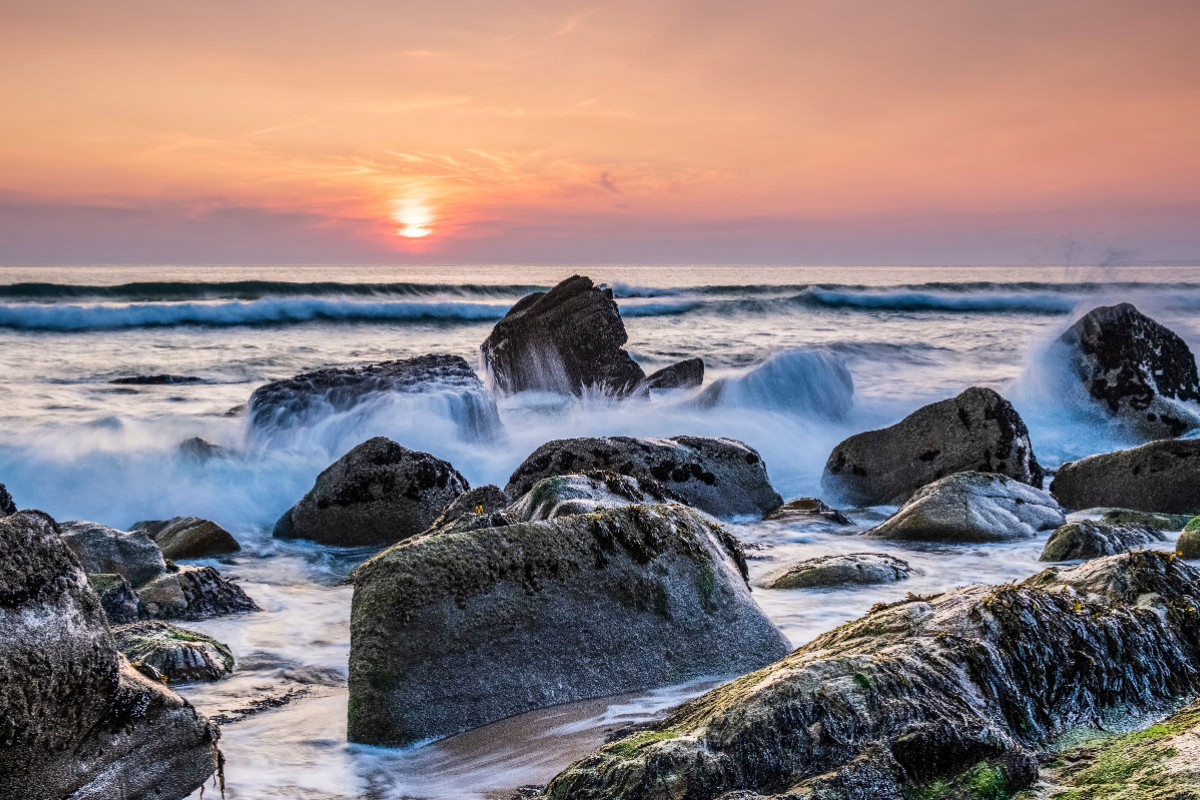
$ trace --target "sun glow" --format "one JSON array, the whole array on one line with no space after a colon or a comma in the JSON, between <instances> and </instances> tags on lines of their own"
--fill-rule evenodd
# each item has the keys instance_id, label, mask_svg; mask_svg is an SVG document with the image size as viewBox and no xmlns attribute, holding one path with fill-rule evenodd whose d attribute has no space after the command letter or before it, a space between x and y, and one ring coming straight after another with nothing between
<instances>
[{"instance_id":1,"label":"sun glow","mask_svg":"<svg viewBox=\"0 0 1200 800\"><path fill-rule=\"evenodd\" d=\"M433 233L431 225L434 220L433 212L423 200L415 198L406 198L396 203L393 213L393 219L401 225L396 232L398 236L415 239L424 238Z\"/></svg>"}]
</instances>

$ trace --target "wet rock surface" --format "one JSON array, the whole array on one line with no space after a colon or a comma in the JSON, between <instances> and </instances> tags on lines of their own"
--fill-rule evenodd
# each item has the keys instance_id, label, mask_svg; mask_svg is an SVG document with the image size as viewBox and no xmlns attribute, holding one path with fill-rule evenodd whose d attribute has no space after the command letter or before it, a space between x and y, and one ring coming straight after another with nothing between
<instances>
[{"instance_id":1,"label":"wet rock surface","mask_svg":"<svg viewBox=\"0 0 1200 800\"><path fill-rule=\"evenodd\" d=\"M787 502L764 516L764 520L786 522L809 521L822 521L838 525L849 525L853 524L852 520L841 511L830 506L819 499L813 498L798 498Z\"/></svg>"},{"instance_id":2,"label":"wet rock surface","mask_svg":"<svg viewBox=\"0 0 1200 800\"><path fill-rule=\"evenodd\" d=\"M751 599L741 548L724 530L684 506L640 506L462 532L439 532L395 545L355 569L351 630L349 736L353 742L400 744L449 735L523 712L565 702L682 682L699 676L743 672L770 662L789 650L787 641Z\"/></svg>"},{"instance_id":3,"label":"wet rock surface","mask_svg":"<svg viewBox=\"0 0 1200 800\"><path fill-rule=\"evenodd\" d=\"M663 368L652 373L640 384L639 389L652 390L689 389L699 387L703 382L705 372L703 359L699 358L691 358Z\"/></svg>"},{"instance_id":4,"label":"wet rock surface","mask_svg":"<svg viewBox=\"0 0 1200 800\"><path fill-rule=\"evenodd\" d=\"M212 521L192 516L186 516L163 520L149 520L136 523L130 530L144 532L159 546L164 557L172 560L201 558L232 553L240 550L240 546L230 533Z\"/></svg>"},{"instance_id":5,"label":"wet rock surface","mask_svg":"<svg viewBox=\"0 0 1200 800\"><path fill-rule=\"evenodd\" d=\"M889 583L908 578L912 570L907 562L889 555L874 553L855 553L823 556L805 560L784 568L768 576L763 582L764 588L777 589L818 588L858 584L863 585Z\"/></svg>"},{"instance_id":6,"label":"wet rock surface","mask_svg":"<svg viewBox=\"0 0 1200 800\"><path fill-rule=\"evenodd\" d=\"M151 666L170 683L217 680L232 672L234 665L233 655L226 645L205 635L160 621L146 620L112 628L112 632L117 647L135 667L140 664Z\"/></svg>"},{"instance_id":7,"label":"wet rock surface","mask_svg":"<svg viewBox=\"0 0 1200 800\"><path fill-rule=\"evenodd\" d=\"M1055 500L1047 493L1004 475L970 472L960 472L941 479L922 488L894 515L865 534L870 537L884 539L953 542L1002 542L1033 538L1038 531L1053 529L1065 523L1065 516Z\"/></svg>"},{"instance_id":8,"label":"wet rock surface","mask_svg":"<svg viewBox=\"0 0 1200 800\"><path fill-rule=\"evenodd\" d=\"M1176 514L1200 514L1200 440L1183 439L1152 442L1135 448L1096 455L1064 464L1055 475L1051 491L1062 505L1069 508L1086 508L1100 506L1114 506L1143 511Z\"/></svg>"},{"instance_id":9,"label":"wet rock surface","mask_svg":"<svg viewBox=\"0 0 1200 800\"><path fill-rule=\"evenodd\" d=\"M1159 529L1139 524L1114 524L1084 520L1068 523L1056 529L1050 536L1040 557L1040 561L1067 561L1113 555L1131 549L1156 545L1166 538Z\"/></svg>"},{"instance_id":10,"label":"wet rock surface","mask_svg":"<svg viewBox=\"0 0 1200 800\"><path fill-rule=\"evenodd\" d=\"M828 458L822 478L822 488L854 505L896 505L904 503L915 491L925 485L953 473L971 471L1003 474L1039 489L1042 485L1043 471L1035 458L1026 425L1011 404L993 390L973 386L955 397L923 407L891 427L857 434L838 444Z\"/></svg>"},{"instance_id":11,"label":"wet rock surface","mask_svg":"<svg viewBox=\"0 0 1200 800\"><path fill-rule=\"evenodd\" d=\"M470 487L467 481L452 465L427 453L410 450L384 437L376 437L358 445L319 475L313 488L277 521L273 536L290 539L299 538L337 546L355 546L389 544L425 531L444 509Z\"/></svg>"},{"instance_id":12,"label":"wet rock surface","mask_svg":"<svg viewBox=\"0 0 1200 800\"><path fill-rule=\"evenodd\" d=\"M716 516L761 515L780 506L783 500L770 483L764 462L755 450L736 440L680 436L669 438L602 437L553 440L539 447L513 472L504 492L513 501L530 491L536 482L546 477L604 470L635 478L656 481L689 505Z\"/></svg>"},{"instance_id":13,"label":"wet rock surface","mask_svg":"<svg viewBox=\"0 0 1200 800\"><path fill-rule=\"evenodd\" d=\"M87 574L89 582L99 598L106 618L110 625L116 625L135 622L140 618L140 602L136 593L125 578L116 574Z\"/></svg>"},{"instance_id":14,"label":"wet rock surface","mask_svg":"<svg viewBox=\"0 0 1200 800\"><path fill-rule=\"evenodd\" d=\"M1200 626L1196 626L1200 570L1165 553L1141 552L1093 560L1072 568L1052 568L1018 585L968 587L932 597L878 606L866 616L823 635L767 668L741 677L677 708L666 718L607 745L568 768L549 784L543 796L560 800L694 800L778 798L900 798L918 796L927 789L961 787L964 798L974 777L989 775L1008 794L1029 786L1038 776L1036 752L1071 727L1099 724L1106 713L1118 707L1126 713L1151 712L1200 689L1200 674L1193 666L1200 653Z\"/></svg>"},{"instance_id":15,"label":"wet rock surface","mask_svg":"<svg viewBox=\"0 0 1200 800\"><path fill-rule=\"evenodd\" d=\"M200 437L192 437L181 442L178 447L179 452L195 463L205 463L217 458L229 458L234 454L229 448L210 442Z\"/></svg>"},{"instance_id":16,"label":"wet rock surface","mask_svg":"<svg viewBox=\"0 0 1200 800\"><path fill-rule=\"evenodd\" d=\"M509 516L516 521L536 521L633 505L679 502L679 498L658 482L650 479L640 479L603 471L592 471L585 474L554 476L540 480L524 495L507 508Z\"/></svg>"}]
</instances>

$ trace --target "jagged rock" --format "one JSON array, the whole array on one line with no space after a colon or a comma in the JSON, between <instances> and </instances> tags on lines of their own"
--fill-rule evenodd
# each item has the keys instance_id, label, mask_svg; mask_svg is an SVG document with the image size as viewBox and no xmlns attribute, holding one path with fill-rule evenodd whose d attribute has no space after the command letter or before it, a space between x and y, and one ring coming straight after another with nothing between
<instances>
[{"instance_id":1,"label":"jagged rock","mask_svg":"<svg viewBox=\"0 0 1200 800\"><path fill-rule=\"evenodd\" d=\"M1038 531L1053 529L1065 523L1065 516L1055 500L1045 492L1003 475L974 472L958 472L921 488L897 513L864 534L874 538L927 541L968 542L1014 541L1034 537Z\"/></svg>"},{"instance_id":2,"label":"jagged rock","mask_svg":"<svg viewBox=\"0 0 1200 800\"><path fill-rule=\"evenodd\" d=\"M1200 517L1195 517L1184 527L1176 543L1175 551L1183 558L1188 559L1200 559Z\"/></svg>"},{"instance_id":3,"label":"jagged rock","mask_svg":"<svg viewBox=\"0 0 1200 800\"><path fill-rule=\"evenodd\" d=\"M1175 514L1200 514L1200 439L1154 441L1131 449L1095 455L1062 465L1049 488L1061 504L1069 508L1088 508L1098 506L1112 506L1144 511Z\"/></svg>"},{"instance_id":4,"label":"jagged rock","mask_svg":"<svg viewBox=\"0 0 1200 800\"><path fill-rule=\"evenodd\" d=\"M500 434L502 430L495 401L466 360L458 356L439 354L358 366L325 368L261 386L253 394L249 402L250 425L256 429L283 428L306 424L314 417L333 411L344 412L381 395L423 395L444 405L466 434L477 439L490 439Z\"/></svg>"},{"instance_id":5,"label":"jagged rock","mask_svg":"<svg viewBox=\"0 0 1200 800\"><path fill-rule=\"evenodd\" d=\"M1146 316L1130 303L1094 308L1061 335L1059 342L1067 350L1070 363L1087 392L1106 413L1119 420L1132 432L1146 439L1173 438L1200 424L1200 381L1194 356L1184 341L1172 331Z\"/></svg>"},{"instance_id":6,"label":"jagged rock","mask_svg":"<svg viewBox=\"0 0 1200 800\"><path fill-rule=\"evenodd\" d=\"M526 711L572 701L682 682L698 676L737 673L760 667L788 651L788 642L751 599L740 545L722 529L683 505L637 506L464 532L439 532L397 544L355 569L351 628L349 736L353 742L403 744L452 734Z\"/></svg>"},{"instance_id":7,"label":"jagged rock","mask_svg":"<svg viewBox=\"0 0 1200 800\"><path fill-rule=\"evenodd\" d=\"M687 504L717 516L752 514L759 515L779 507L783 500L770 484L764 463L756 451L737 440L680 436L669 438L604 437L553 440L539 447L513 472L504 492L513 501L531 490L536 482L546 477L580 473L600 469L636 478L658 481Z\"/></svg>"},{"instance_id":8,"label":"jagged rock","mask_svg":"<svg viewBox=\"0 0 1200 800\"><path fill-rule=\"evenodd\" d=\"M149 583L135 588L147 617L158 619L200 620L223 615L262 610L236 583L224 577L214 567L187 565L159 577Z\"/></svg>"},{"instance_id":9,"label":"jagged rock","mask_svg":"<svg viewBox=\"0 0 1200 800\"><path fill-rule=\"evenodd\" d=\"M240 546L230 533L214 522L193 516L186 516L163 520L149 520L136 523L131 530L146 533L160 548L164 557L172 560L202 558L240 551Z\"/></svg>"},{"instance_id":10,"label":"jagged rock","mask_svg":"<svg viewBox=\"0 0 1200 800\"><path fill-rule=\"evenodd\" d=\"M705 373L703 360L699 358L691 358L658 370L646 377L639 388L649 390L692 389L702 385Z\"/></svg>"},{"instance_id":11,"label":"jagged rock","mask_svg":"<svg viewBox=\"0 0 1200 800\"><path fill-rule=\"evenodd\" d=\"M889 555L874 553L855 553L821 556L802 561L784 568L767 577L763 582L764 589L789 589L842 586L848 584L868 585L894 582L908 578L913 570L907 562Z\"/></svg>"},{"instance_id":12,"label":"jagged rock","mask_svg":"<svg viewBox=\"0 0 1200 800\"><path fill-rule=\"evenodd\" d=\"M525 494L508 508L509 515L517 521L547 520L557 517L641 504L657 504L665 502L678 502L678 498L661 484L651 479L639 479L601 470L580 474L554 476L540 480Z\"/></svg>"},{"instance_id":13,"label":"jagged rock","mask_svg":"<svg viewBox=\"0 0 1200 800\"><path fill-rule=\"evenodd\" d=\"M65 543L79 560L85 572L89 574L116 574L123 577L135 588L167 573L167 566L160 548L144 532L127 532L97 523L85 521L68 521L60 524Z\"/></svg>"},{"instance_id":14,"label":"jagged rock","mask_svg":"<svg viewBox=\"0 0 1200 800\"><path fill-rule=\"evenodd\" d=\"M868 615L821 636L772 665L714 689L637 732L606 745L568 768L547 786L545 797L565 800L715 800L719 798L849 798L968 797L973 776L986 776L1010 794L1030 785L1037 777L1036 751L1075 726L1101 723L1106 712L1147 712L1200 689L1200 628L1196 624L1200 570L1164 553L1140 552L1093 560L1069 569L1050 569L1019 585L967 587L940 595L878 606Z\"/></svg>"},{"instance_id":15,"label":"jagged rock","mask_svg":"<svg viewBox=\"0 0 1200 800\"><path fill-rule=\"evenodd\" d=\"M829 457L822 478L822 487L856 505L895 505L904 503L918 488L955 472L974 471L1003 474L1039 489L1042 485L1043 471L1035 458L1026 426L1010 403L991 389L972 387L955 397L923 407L891 427L854 435L836 446Z\"/></svg>"},{"instance_id":16,"label":"jagged rock","mask_svg":"<svg viewBox=\"0 0 1200 800\"><path fill-rule=\"evenodd\" d=\"M853 524L852 520L840 511L815 498L798 498L790 501L765 515L763 520L790 522L817 520L833 523L839 525L849 525Z\"/></svg>"},{"instance_id":17,"label":"jagged rock","mask_svg":"<svg viewBox=\"0 0 1200 800\"><path fill-rule=\"evenodd\" d=\"M0 519L0 677L0 797L31 800L109 800L114 797L180 799L192 793L217 769L217 730L187 702L161 684L152 683L132 669L116 649L98 599L51 517L39 512L23 512Z\"/></svg>"},{"instance_id":18,"label":"jagged rock","mask_svg":"<svg viewBox=\"0 0 1200 800\"><path fill-rule=\"evenodd\" d=\"M355 447L318 476L313 488L278 520L274 528L274 536L289 539L301 538L338 546L356 546L390 544L426 530L444 509L470 486L465 478L448 463L424 452L410 450L384 437L375 437Z\"/></svg>"},{"instance_id":19,"label":"jagged rock","mask_svg":"<svg viewBox=\"0 0 1200 800\"><path fill-rule=\"evenodd\" d=\"M483 486L468 490L455 499L431 524L429 532L463 531L486 527L496 527L510 524L516 520L505 512L508 502L507 498L499 487L493 484Z\"/></svg>"},{"instance_id":20,"label":"jagged rock","mask_svg":"<svg viewBox=\"0 0 1200 800\"><path fill-rule=\"evenodd\" d=\"M1054 530L1047 541L1039 560L1051 562L1093 558L1112 555L1135 548L1141 548L1162 541L1166 538L1159 529L1137 524L1111 524L1086 520L1067 523Z\"/></svg>"},{"instance_id":21,"label":"jagged rock","mask_svg":"<svg viewBox=\"0 0 1200 800\"><path fill-rule=\"evenodd\" d=\"M16 513L17 508L13 499L7 490L4 484L0 483L0 517Z\"/></svg>"},{"instance_id":22,"label":"jagged rock","mask_svg":"<svg viewBox=\"0 0 1200 800\"><path fill-rule=\"evenodd\" d=\"M1184 514L1160 514L1129 509L1094 508L1077 512L1082 515L1098 515L1101 522L1112 524L1125 524L1144 525L1162 530L1177 531L1182 529L1190 519L1190 515Z\"/></svg>"},{"instance_id":23,"label":"jagged rock","mask_svg":"<svg viewBox=\"0 0 1200 800\"><path fill-rule=\"evenodd\" d=\"M226 645L205 635L160 621L149 620L113 627L112 632L117 647L134 665L148 665L170 682L211 681L220 679L233 672L234 662L233 655Z\"/></svg>"},{"instance_id":24,"label":"jagged rock","mask_svg":"<svg viewBox=\"0 0 1200 800\"><path fill-rule=\"evenodd\" d=\"M100 600L106 619L110 625L116 625L135 622L139 619L139 598L125 578L117 574L88 574L87 578Z\"/></svg>"},{"instance_id":25,"label":"jagged rock","mask_svg":"<svg viewBox=\"0 0 1200 800\"><path fill-rule=\"evenodd\" d=\"M563 281L547 292L536 292L519 300L496 325L481 346L482 357L496 389L507 394L533 390L580 395L586 390L595 390L620 397L630 394L646 378L645 373L623 348L628 338L610 288L597 288L589 278L576 275Z\"/></svg>"},{"instance_id":26,"label":"jagged rock","mask_svg":"<svg viewBox=\"0 0 1200 800\"><path fill-rule=\"evenodd\" d=\"M200 437L192 437L180 443L178 449L182 455L197 463L204 463L216 458L227 458L231 456L231 451L224 446L212 443Z\"/></svg>"}]
</instances>

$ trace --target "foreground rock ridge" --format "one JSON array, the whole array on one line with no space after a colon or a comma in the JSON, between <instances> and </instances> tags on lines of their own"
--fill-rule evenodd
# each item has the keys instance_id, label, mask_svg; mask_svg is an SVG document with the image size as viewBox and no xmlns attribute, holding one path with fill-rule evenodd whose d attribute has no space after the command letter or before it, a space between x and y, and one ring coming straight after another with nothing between
<instances>
[{"instance_id":1,"label":"foreground rock ridge","mask_svg":"<svg viewBox=\"0 0 1200 800\"><path fill-rule=\"evenodd\" d=\"M874 798L900 800L933 783L950 784L972 770L988 769L1009 792L1031 785L1037 774L1035 751L1074 726L1098 724L1109 710L1131 713L1164 710L1173 699L1200 691L1199 569L1170 554L1146 551L1125 554L1043 572L1016 586L975 586L878 607L864 617L821 636L776 663L724 685L678 708L667 718L605 746L568 768L549 784L544 796L558 800L705 800L720 798Z\"/></svg>"},{"instance_id":2,"label":"foreground rock ridge","mask_svg":"<svg viewBox=\"0 0 1200 800\"><path fill-rule=\"evenodd\" d=\"M164 685L140 675L118 652L97 598L79 564L64 543L56 522L42 512L24 511L0 520L0 797L27 800L110 800L115 797L176 799L188 796L218 768L217 730L189 704Z\"/></svg>"},{"instance_id":3,"label":"foreground rock ridge","mask_svg":"<svg viewBox=\"0 0 1200 800\"><path fill-rule=\"evenodd\" d=\"M349 739L359 742L397 745L446 736L523 712L572 701L673 684L708 675L737 674L763 666L790 650L788 642L751 598L741 548L721 527L680 504L625 507L504 526L434 532L393 546L355 569L349 672Z\"/></svg>"}]
</instances>

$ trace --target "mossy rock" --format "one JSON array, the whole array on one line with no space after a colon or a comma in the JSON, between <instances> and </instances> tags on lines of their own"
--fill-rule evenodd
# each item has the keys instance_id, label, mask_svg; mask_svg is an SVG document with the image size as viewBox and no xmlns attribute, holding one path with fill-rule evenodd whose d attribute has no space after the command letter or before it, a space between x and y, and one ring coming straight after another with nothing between
<instances>
[{"instance_id":1,"label":"mossy rock","mask_svg":"<svg viewBox=\"0 0 1200 800\"><path fill-rule=\"evenodd\" d=\"M1101 522L1112 524L1129 524L1142 525L1166 531L1178 531L1192 518L1188 515L1170 514L1141 511L1129 509L1106 509L1100 517Z\"/></svg>"},{"instance_id":2,"label":"mossy rock","mask_svg":"<svg viewBox=\"0 0 1200 800\"><path fill-rule=\"evenodd\" d=\"M228 646L206 635L156 620L147 620L113 628L113 634L118 648L131 662L149 665L171 682L212 681L224 677L234 670L234 657Z\"/></svg>"},{"instance_id":3,"label":"mossy rock","mask_svg":"<svg viewBox=\"0 0 1200 800\"><path fill-rule=\"evenodd\" d=\"M1193 523L1200 519L1200 517L1196 517L1183 531L1180 535L1176 543L1176 553L1182 558L1191 560L1200 559L1200 526L1193 526Z\"/></svg>"},{"instance_id":4,"label":"mossy rock","mask_svg":"<svg viewBox=\"0 0 1200 800\"><path fill-rule=\"evenodd\" d=\"M1087 520L1066 523L1050 535L1040 557L1040 561L1057 562L1101 557L1136 548L1141 548L1165 541L1165 537L1159 529L1139 524L1109 524Z\"/></svg>"}]
</instances>

